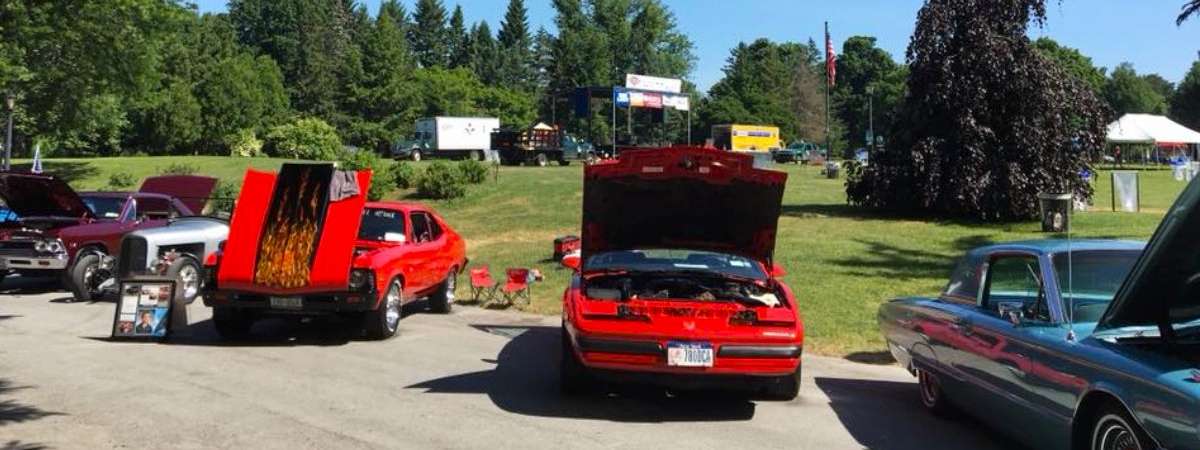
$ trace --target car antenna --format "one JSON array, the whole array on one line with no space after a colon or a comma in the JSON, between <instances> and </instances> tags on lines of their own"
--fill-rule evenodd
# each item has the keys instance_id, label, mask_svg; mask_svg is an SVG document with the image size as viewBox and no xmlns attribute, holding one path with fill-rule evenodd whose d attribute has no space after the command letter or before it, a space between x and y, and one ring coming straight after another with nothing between
<instances>
[{"instance_id":1,"label":"car antenna","mask_svg":"<svg viewBox=\"0 0 1200 450\"><path fill-rule=\"evenodd\" d=\"M1071 216L1075 206L1071 204L1067 212L1067 224L1066 228L1067 236L1067 255L1068 275L1067 279L1068 283L1068 293L1067 312L1066 317L1068 330L1066 338L1069 342L1073 342L1077 339L1073 328L1074 316L1073 271L1073 258L1071 232L1072 223Z\"/></svg>"}]
</instances>

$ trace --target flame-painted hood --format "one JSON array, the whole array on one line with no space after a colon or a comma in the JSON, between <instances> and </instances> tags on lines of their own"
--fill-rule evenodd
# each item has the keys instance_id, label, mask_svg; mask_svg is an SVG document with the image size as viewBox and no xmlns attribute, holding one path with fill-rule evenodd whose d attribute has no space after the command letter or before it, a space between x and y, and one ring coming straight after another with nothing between
<instances>
[{"instance_id":1,"label":"flame-painted hood","mask_svg":"<svg viewBox=\"0 0 1200 450\"><path fill-rule=\"evenodd\" d=\"M0 174L0 195L10 210L22 218L35 217L92 218L93 214L76 192L62 180L50 175L4 172Z\"/></svg>"},{"instance_id":2,"label":"flame-painted hood","mask_svg":"<svg viewBox=\"0 0 1200 450\"><path fill-rule=\"evenodd\" d=\"M775 244L777 225L787 173L753 168L753 156L711 149L690 147L622 151L619 159L590 166L585 169L582 250L584 259L599 252L639 249L684 249L719 252L744 256L766 264L771 262Z\"/></svg>"}]
</instances>

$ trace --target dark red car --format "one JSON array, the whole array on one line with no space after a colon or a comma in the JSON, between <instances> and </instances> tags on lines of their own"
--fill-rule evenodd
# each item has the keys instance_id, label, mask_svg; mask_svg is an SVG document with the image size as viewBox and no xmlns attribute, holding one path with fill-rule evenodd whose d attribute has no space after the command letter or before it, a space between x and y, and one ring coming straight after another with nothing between
<instances>
[{"instance_id":1,"label":"dark red car","mask_svg":"<svg viewBox=\"0 0 1200 450\"><path fill-rule=\"evenodd\" d=\"M564 264L577 270L563 296L561 386L567 394L593 389L597 381L634 381L676 388L753 388L779 399L793 399L799 390L804 329L793 293L779 278L784 272L773 260L776 230L786 173L753 168L752 156L710 149L677 147L623 152L619 159L585 168L582 247L579 258L565 258Z\"/></svg>"},{"instance_id":2,"label":"dark red car","mask_svg":"<svg viewBox=\"0 0 1200 450\"><path fill-rule=\"evenodd\" d=\"M147 178L138 192L93 192L77 193L61 180L49 175L25 173L0 173L0 195L7 210L0 224L0 273L33 276L61 276L66 287L73 291L77 300L91 300L99 297L113 278L105 256L116 256L122 236L133 230L163 226L170 218L195 215L200 212L217 182L216 178L178 175Z\"/></svg>"},{"instance_id":3,"label":"dark red car","mask_svg":"<svg viewBox=\"0 0 1200 450\"><path fill-rule=\"evenodd\" d=\"M279 174L249 171L231 221L229 237L224 248L207 262L209 278L204 287L204 303L213 308L214 324L224 338L244 337L256 319L273 315L295 316L337 314L361 317L367 336L383 340L396 332L403 304L428 296L431 310L443 313L450 311L458 274L466 265L465 242L437 213L419 204L403 202L367 202L364 197L370 182L370 172L350 172L357 181L357 194L337 198L328 179L343 177L329 165L286 164Z\"/></svg>"}]
</instances>

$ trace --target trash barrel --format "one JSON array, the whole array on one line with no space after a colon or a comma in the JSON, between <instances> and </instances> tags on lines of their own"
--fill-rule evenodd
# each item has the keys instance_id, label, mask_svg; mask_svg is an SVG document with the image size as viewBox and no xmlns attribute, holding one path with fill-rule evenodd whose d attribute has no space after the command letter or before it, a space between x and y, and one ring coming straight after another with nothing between
<instances>
[{"instance_id":1,"label":"trash barrel","mask_svg":"<svg viewBox=\"0 0 1200 450\"><path fill-rule=\"evenodd\" d=\"M840 165L836 162L831 161L826 163L825 167L825 171L827 178L834 179L838 178L838 176L840 169Z\"/></svg>"},{"instance_id":2,"label":"trash barrel","mask_svg":"<svg viewBox=\"0 0 1200 450\"><path fill-rule=\"evenodd\" d=\"M1073 194L1049 193L1039 193L1038 196L1041 216L1042 232L1047 232L1060 233L1069 230L1070 213L1072 206Z\"/></svg>"}]
</instances>

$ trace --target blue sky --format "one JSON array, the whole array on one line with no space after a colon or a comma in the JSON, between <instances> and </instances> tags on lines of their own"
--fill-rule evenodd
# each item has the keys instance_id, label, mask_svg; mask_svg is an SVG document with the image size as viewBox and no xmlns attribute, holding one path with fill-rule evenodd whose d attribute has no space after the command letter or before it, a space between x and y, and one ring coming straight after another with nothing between
<instances>
[{"instance_id":1,"label":"blue sky","mask_svg":"<svg viewBox=\"0 0 1200 450\"><path fill-rule=\"evenodd\" d=\"M901 61L914 26L916 14L923 0L846 0L836 1L762 0L664 0L676 16L679 27L693 40L698 61L691 77L704 90L719 79L730 49L738 43L764 37L778 41L806 41L811 37L821 45L823 21L829 21L836 48L840 51L842 41L849 36L868 35L877 37L880 46ZM1042 29L1031 29L1031 37L1049 36L1068 46L1078 48L1100 66L1111 68L1124 61L1132 62L1139 73L1157 73L1176 83L1182 78L1200 51L1200 17L1176 28L1174 20L1183 0L1049 0L1049 23ZM484 19L496 30L509 0L444 0L448 8L461 4L469 24ZM541 25L553 31L553 11L549 0L526 0L533 29ZM204 13L224 11L226 0L194 0ZM375 14L380 0L361 0ZM414 0L404 0L411 13Z\"/></svg>"}]
</instances>

